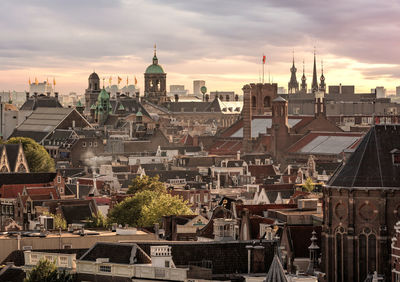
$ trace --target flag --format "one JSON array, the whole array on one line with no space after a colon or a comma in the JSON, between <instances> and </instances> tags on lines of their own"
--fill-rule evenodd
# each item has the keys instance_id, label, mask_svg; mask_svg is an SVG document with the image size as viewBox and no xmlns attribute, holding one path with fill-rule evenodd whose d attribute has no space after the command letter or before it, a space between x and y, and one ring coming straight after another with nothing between
<instances>
[{"instance_id":1,"label":"flag","mask_svg":"<svg viewBox=\"0 0 400 282\"><path fill-rule=\"evenodd\" d=\"M262 60L263 64L265 64L266 60L266 56L264 54Z\"/></svg>"},{"instance_id":2,"label":"flag","mask_svg":"<svg viewBox=\"0 0 400 282\"><path fill-rule=\"evenodd\" d=\"M109 85L111 85L112 81L112 77L110 75L109 80Z\"/></svg>"},{"instance_id":3,"label":"flag","mask_svg":"<svg viewBox=\"0 0 400 282\"><path fill-rule=\"evenodd\" d=\"M134 82L135 80L135 85L137 85L137 80L135 75Z\"/></svg>"},{"instance_id":4,"label":"flag","mask_svg":"<svg viewBox=\"0 0 400 282\"><path fill-rule=\"evenodd\" d=\"M31 80L29 76L29 82L28 80L29 84L30 86L31 84Z\"/></svg>"},{"instance_id":5,"label":"flag","mask_svg":"<svg viewBox=\"0 0 400 282\"><path fill-rule=\"evenodd\" d=\"M38 80L35 76L35 85L38 85Z\"/></svg>"},{"instance_id":6,"label":"flag","mask_svg":"<svg viewBox=\"0 0 400 282\"><path fill-rule=\"evenodd\" d=\"M118 75L118 85L119 85L122 79L122 77L121 79Z\"/></svg>"},{"instance_id":7,"label":"flag","mask_svg":"<svg viewBox=\"0 0 400 282\"><path fill-rule=\"evenodd\" d=\"M54 77L53 78L53 85L55 86L56 85L56 81Z\"/></svg>"}]
</instances>

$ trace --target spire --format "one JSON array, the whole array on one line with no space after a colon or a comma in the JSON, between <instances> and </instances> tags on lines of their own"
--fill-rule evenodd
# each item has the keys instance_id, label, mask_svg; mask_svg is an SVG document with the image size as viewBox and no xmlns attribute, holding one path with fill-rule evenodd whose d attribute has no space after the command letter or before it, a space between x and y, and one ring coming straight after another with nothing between
<instances>
[{"instance_id":1,"label":"spire","mask_svg":"<svg viewBox=\"0 0 400 282\"><path fill-rule=\"evenodd\" d=\"M283 267L279 258L277 255L276 253L271 264L265 280L263 281L268 282L286 282L288 281L285 274Z\"/></svg>"},{"instance_id":2,"label":"spire","mask_svg":"<svg viewBox=\"0 0 400 282\"><path fill-rule=\"evenodd\" d=\"M153 65L158 65L158 59L156 53L156 44L154 44L154 52L153 61Z\"/></svg>"},{"instance_id":3,"label":"spire","mask_svg":"<svg viewBox=\"0 0 400 282\"><path fill-rule=\"evenodd\" d=\"M323 62L321 59L321 71L320 84L319 89L320 91L325 93L326 91L326 87L325 78L323 72Z\"/></svg>"},{"instance_id":4,"label":"spire","mask_svg":"<svg viewBox=\"0 0 400 282\"><path fill-rule=\"evenodd\" d=\"M302 80L301 87L301 91L305 93L307 93L307 86L305 72L305 67L304 58L303 60L303 74L301 80Z\"/></svg>"},{"instance_id":5,"label":"spire","mask_svg":"<svg viewBox=\"0 0 400 282\"><path fill-rule=\"evenodd\" d=\"M316 62L316 55L315 46L314 49L314 57L313 74L312 87L312 91L314 94L317 90L318 92L318 83L317 79Z\"/></svg>"},{"instance_id":6,"label":"spire","mask_svg":"<svg viewBox=\"0 0 400 282\"><path fill-rule=\"evenodd\" d=\"M319 247L316 242L317 242L317 239L315 230L313 230L312 235L311 239L310 237L311 243L312 244L308 247L310 255L310 262L307 270L307 274L312 275L313 275L315 271L318 267L318 252L320 248Z\"/></svg>"},{"instance_id":7,"label":"spire","mask_svg":"<svg viewBox=\"0 0 400 282\"><path fill-rule=\"evenodd\" d=\"M298 84L296 75L297 69L295 66L294 57L294 49L293 51L293 59L292 66L290 70L291 72L291 76L290 80L288 84L288 93L295 93L299 91L299 84Z\"/></svg>"}]
</instances>

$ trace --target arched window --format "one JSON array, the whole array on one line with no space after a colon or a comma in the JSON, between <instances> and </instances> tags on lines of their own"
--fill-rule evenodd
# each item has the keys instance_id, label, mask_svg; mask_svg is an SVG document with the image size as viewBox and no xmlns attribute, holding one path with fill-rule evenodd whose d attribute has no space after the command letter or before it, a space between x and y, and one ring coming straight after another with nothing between
<instances>
[{"instance_id":1,"label":"arched window","mask_svg":"<svg viewBox=\"0 0 400 282\"><path fill-rule=\"evenodd\" d=\"M359 281L364 281L368 274L373 273L376 269L376 236L373 232L370 227L365 227L358 237L358 245L359 277Z\"/></svg>"},{"instance_id":2,"label":"arched window","mask_svg":"<svg viewBox=\"0 0 400 282\"><path fill-rule=\"evenodd\" d=\"M257 97L253 96L252 97L251 103L252 107L256 107L256 101L257 103L256 99L256 98Z\"/></svg>"},{"instance_id":3,"label":"arched window","mask_svg":"<svg viewBox=\"0 0 400 282\"><path fill-rule=\"evenodd\" d=\"M230 99L229 95L226 95L226 99L224 100L229 101Z\"/></svg>"},{"instance_id":4,"label":"arched window","mask_svg":"<svg viewBox=\"0 0 400 282\"><path fill-rule=\"evenodd\" d=\"M345 231L343 227L338 227L335 233L335 252L336 256L335 265L337 278L336 281L339 282L345 282L345 274L344 251L344 239Z\"/></svg>"},{"instance_id":5,"label":"arched window","mask_svg":"<svg viewBox=\"0 0 400 282\"><path fill-rule=\"evenodd\" d=\"M264 97L264 107L270 107L270 98L271 97L268 96Z\"/></svg>"}]
</instances>

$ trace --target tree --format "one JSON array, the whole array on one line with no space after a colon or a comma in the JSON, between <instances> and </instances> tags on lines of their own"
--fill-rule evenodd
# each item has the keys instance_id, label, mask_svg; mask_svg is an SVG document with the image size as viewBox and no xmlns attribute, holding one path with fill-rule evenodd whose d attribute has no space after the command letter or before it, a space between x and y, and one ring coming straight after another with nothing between
<instances>
[{"instance_id":1,"label":"tree","mask_svg":"<svg viewBox=\"0 0 400 282\"><path fill-rule=\"evenodd\" d=\"M40 281L47 282L71 282L75 281L75 276L72 275L66 272L65 270L61 272L58 271L55 263L45 259L41 259L38 263L32 270L28 272L27 276L24 280L24 282L36 282Z\"/></svg>"},{"instance_id":2,"label":"tree","mask_svg":"<svg viewBox=\"0 0 400 282\"><path fill-rule=\"evenodd\" d=\"M24 137L13 137L8 140L6 144L17 144L22 143L23 148L28 164L29 168L31 172L51 172L55 171L55 167L54 160L50 156L43 146L34 141L33 139Z\"/></svg>"},{"instance_id":3,"label":"tree","mask_svg":"<svg viewBox=\"0 0 400 282\"><path fill-rule=\"evenodd\" d=\"M159 180L159 176L151 177L150 177L146 175L144 176L138 176L134 179L132 180L132 184L130 185L128 190L127 193L129 194L133 194L144 191L151 191L162 192L166 192L166 190L165 185L161 182Z\"/></svg>"},{"instance_id":4,"label":"tree","mask_svg":"<svg viewBox=\"0 0 400 282\"><path fill-rule=\"evenodd\" d=\"M309 192L312 192L315 188L315 186L312 179L309 177L308 177L303 185L303 189L305 189Z\"/></svg>"},{"instance_id":5,"label":"tree","mask_svg":"<svg viewBox=\"0 0 400 282\"><path fill-rule=\"evenodd\" d=\"M120 203L115 206L108 214L109 222L111 223L115 223L123 225L127 224L131 226L138 226L138 222L142 212L142 208L147 205L151 203L154 198L158 197L159 193L152 191L143 191L137 193L133 196L126 199Z\"/></svg>"},{"instance_id":6,"label":"tree","mask_svg":"<svg viewBox=\"0 0 400 282\"><path fill-rule=\"evenodd\" d=\"M139 226L151 226L155 223L161 223L162 216L177 215L187 215L194 214L188 206L188 203L178 196L173 196L169 194L160 194L158 198L153 198L151 202L147 205L142 208L142 213L139 222Z\"/></svg>"},{"instance_id":7,"label":"tree","mask_svg":"<svg viewBox=\"0 0 400 282\"><path fill-rule=\"evenodd\" d=\"M86 227L91 228L108 228L109 224L106 217L104 217L99 211L97 215L94 214L93 213L91 218L87 218L87 220Z\"/></svg>"},{"instance_id":8,"label":"tree","mask_svg":"<svg viewBox=\"0 0 400 282\"><path fill-rule=\"evenodd\" d=\"M174 197L169 194L159 193L156 191L143 191L137 193L133 196L116 205L108 214L110 224L111 223L117 223L123 225L127 224L131 226L151 226L155 223L160 221L163 216L181 214L192 214L192 213L186 202L176 196Z\"/></svg>"},{"instance_id":9,"label":"tree","mask_svg":"<svg viewBox=\"0 0 400 282\"><path fill-rule=\"evenodd\" d=\"M54 219L54 225L55 229L66 229L67 227L67 223L63 216L62 216L58 214L53 214L49 212L45 212L42 214L53 217Z\"/></svg>"}]
</instances>

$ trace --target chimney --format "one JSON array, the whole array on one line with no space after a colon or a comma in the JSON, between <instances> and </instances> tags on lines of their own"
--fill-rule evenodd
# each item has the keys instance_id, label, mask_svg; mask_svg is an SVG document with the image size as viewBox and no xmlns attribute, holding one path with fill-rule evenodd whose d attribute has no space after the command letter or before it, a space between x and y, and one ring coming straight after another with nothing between
<instances>
[{"instance_id":1,"label":"chimney","mask_svg":"<svg viewBox=\"0 0 400 282\"><path fill-rule=\"evenodd\" d=\"M55 92L55 97L58 101L58 92Z\"/></svg>"},{"instance_id":2,"label":"chimney","mask_svg":"<svg viewBox=\"0 0 400 282\"><path fill-rule=\"evenodd\" d=\"M174 96L175 100L175 102L179 102L179 97L176 93Z\"/></svg>"},{"instance_id":3,"label":"chimney","mask_svg":"<svg viewBox=\"0 0 400 282\"><path fill-rule=\"evenodd\" d=\"M241 155L240 151L237 151L237 156L236 154L237 160L240 160L241 156Z\"/></svg>"},{"instance_id":4,"label":"chimney","mask_svg":"<svg viewBox=\"0 0 400 282\"><path fill-rule=\"evenodd\" d=\"M79 181L77 181L76 184L76 198L79 199Z\"/></svg>"},{"instance_id":5,"label":"chimney","mask_svg":"<svg viewBox=\"0 0 400 282\"><path fill-rule=\"evenodd\" d=\"M34 92L34 97L37 98L38 93L36 92Z\"/></svg>"},{"instance_id":6,"label":"chimney","mask_svg":"<svg viewBox=\"0 0 400 282\"><path fill-rule=\"evenodd\" d=\"M45 93L47 94L47 97L50 97L50 92Z\"/></svg>"},{"instance_id":7,"label":"chimney","mask_svg":"<svg viewBox=\"0 0 400 282\"><path fill-rule=\"evenodd\" d=\"M205 98L206 102L209 102L209 95L207 94L206 93Z\"/></svg>"},{"instance_id":8,"label":"chimney","mask_svg":"<svg viewBox=\"0 0 400 282\"><path fill-rule=\"evenodd\" d=\"M29 92L26 92L26 100L30 99L29 98Z\"/></svg>"}]
</instances>

